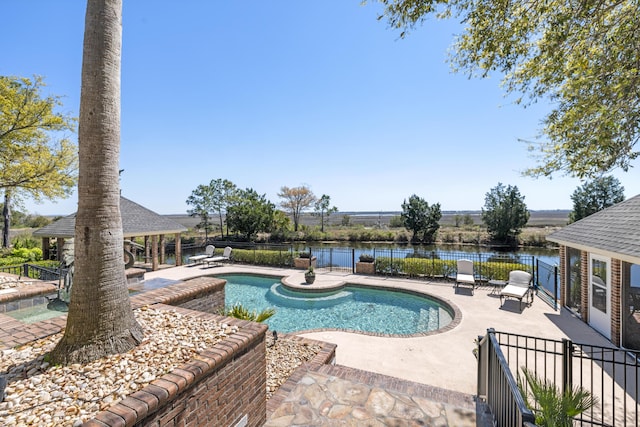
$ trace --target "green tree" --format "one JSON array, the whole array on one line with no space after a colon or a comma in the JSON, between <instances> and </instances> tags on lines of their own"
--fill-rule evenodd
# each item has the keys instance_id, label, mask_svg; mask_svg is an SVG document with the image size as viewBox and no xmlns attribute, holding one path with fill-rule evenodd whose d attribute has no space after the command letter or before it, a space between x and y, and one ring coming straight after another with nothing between
<instances>
[{"instance_id":1,"label":"green tree","mask_svg":"<svg viewBox=\"0 0 640 427\"><path fill-rule=\"evenodd\" d=\"M543 120L542 139L530 143L530 150L538 155L538 165L526 171L533 176L548 176L555 172L563 171L578 177L592 177L618 167L626 171L639 154L636 146L640 135L640 93L637 89L640 58L640 9L636 0L572 2L556 0L503 1L483 0L379 0L384 8L381 18L386 17L391 27L401 30L402 37L411 29L433 16L444 19L452 17L465 24L454 44L450 60L454 69L475 76L487 77L497 72L503 75L503 85L508 93L521 95L516 101L527 104L542 100L552 100L553 108Z\"/></svg>"},{"instance_id":2,"label":"green tree","mask_svg":"<svg viewBox=\"0 0 640 427\"><path fill-rule=\"evenodd\" d=\"M78 208L75 223L74 277L66 325L63 336L51 353L52 362L58 364L86 363L107 355L125 352L135 347L144 338L142 329L133 315L125 274L123 255L123 232L120 209L119 172L120 138L120 97L122 34L122 0L88 0L85 17L79 131Z\"/></svg>"},{"instance_id":3,"label":"green tree","mask_svg":"<svg viewBox=\"0 0 640 427\"><path fill-rule=\"evenodd\" d=\"M624 189L617 178L610 176L604 176L592 180L585 183L576 189L571 196L573 203L573 209L569 217L569 222L574 222L613 205L620 202L624 201Z\"/></svg>"},{"instance_id":4,"label":"green tree","mask_svg":"<svg viewBox=\"0 0 640 427\"><path fill-rule=\"evenodd\" d=\"M224 179L216 179L211 181L208 185L199 185L192 193L185 202L194 208L187 211L190 216L199 216L201 220L197 227L205 230L205 239L208 240L208 233L214 228L211 222L211 218L214 214L218 215L221 233L221 237L224 237L224 224L223 219L227 209L233 197L237 191L237 187L231 181Z\"/></svg>"},{"instance_id":5,"label":"green tree","mask_svg":"<svg viewBox=\"0 0 640 427\"><path fill-rule=\"evenodd\" d=\"M213 200L214 196L212 187L209 185L199 185L195 188L185 202L194 207L186 212L191 216L198 216L201 221L195 227L205 231L205 241L208 241L208 237L209 233L212 229L210 218L215 208Z\"/></svg>"},{"instance_id":6,"label":"green tree","mask_svg":"<svg viewBox=\"0 0 640 427\"><path fill-rule=\"evenodd\" d=\"M260 232L270 232L274 222L275 205L267 200L265 195L260 195L254 190L249 188L245 190L239 190L229 206L227 212L226 222L230 230L244 234L247 240L251 241L256 234Z\"/></svg>"},{"instance_id":7,"label":"green tree","mask_svg":"<svg viewBox=\"0 0 640 427\"><path fill-rule=\"evenodd\" d=\"M224 216L233 198L238 190L236 185L230 181L225 179L217 179L211 181L209 185L212 189L212 196L213 208L218 215L221 232L223 235ZM227 230L227 238L228 236L228 228Z\"/></svg>"},{"instance_id":8,"label":"green tree","mask_svg":"<svg viewBox=\"0 0 640 427\"><path fill-rule=\"evenodd\" d=\"M321 220L321 232L324 232L324 225L328 220L331 213L337 212L338 208L334 206L331 206L330 196L323 194L320 198L315 201L314 208L314 215L319 216Z\"/></svg>"},{"instance_id":9,"label":"green tree","mask_svg":"<svg viewBox=\"0 0 640 427\"><path fill-rule=\"evenodd\" d=\"M482 221L486 224L488 232L494 242L512 245L517 245L517 238L520 233L529 220L530 214L524 202L524 196L521 196L517 187L509 185L505 187L502 183L498 183L498 185L486 193L485 204L482 210Z\"/></svg>"},{"instance_id":10,"label":"green tree","mask_svg":"<svg viewBox=\"0 0 640 427\"><path fill-rule=\"evenodd\" d=\"M32 79L0 76L0 187L4 193L3 218L3 247L9 247L9 234L11 222L11 208L26 195L37 201L44 199L66 198L73 192L77 178L77 147L66 137L59 138L64 132L75 132L75 119L54 110L62 104L58 96L42 97L41 92L45 85L43 79L37 76Z\"/></svg>"},{"instance_id":11,"label":"green tree","mask_svg":"<svg viewBox=\"0 0 640 427\"><path fill-rule=\"evenodd\" d=\"M404 225L407 230L412 232L412 241L420 241L424 243L432 243L435 239L435 235L439 227L439 221L442 216L439 202L429 207L428 202L414 194L410 197L408 202L405 200L402 205L402 210L401 217ZM420 233L423 236L419 239Z\"/></svg>"},{"instance_id":12,"label":"green tree","mask_svg":"<svg viewBox=\"0 0 640 427\"><path fill-rule=\"evenodd\" d=\"M298 231L301 213L310 207L316 200L315 196L308 186L302 185L302 186L290 188L286 186L281 187L281 189L277 196L282 199L280 206L291 215L294 223L294 231Z\"/></svg>"}]
</instances>

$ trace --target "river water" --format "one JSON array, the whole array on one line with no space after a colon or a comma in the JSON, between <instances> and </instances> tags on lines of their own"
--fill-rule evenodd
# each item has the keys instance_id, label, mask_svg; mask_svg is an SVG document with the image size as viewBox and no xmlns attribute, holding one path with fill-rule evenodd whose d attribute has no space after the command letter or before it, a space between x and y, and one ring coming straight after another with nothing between
<instances>
[{"instance_id":1,"label":"river water","mask_svg":"<svg viewBox=\"0 0 640 427\"><path fill-rule=\"evenodd\" d=\"M494 249L488 247L469 245L455 245L451 244L429 245L396 244L384 243L337 242L336 242L314 242L310 243L298 243L290 245L273 245L274 249L288 248L297 251L312 251L321 249L338 248L342 251L354 249L356 260L361 253L375 254L377 250L382 253L396 251L405 253L412 252L423 255L433 253L443 256L458 254L468 254L470 258L474 255L490 256L495 255L506 255L515 257L522 256L532 256L541 261L551 265L559 265L559 256L557 248L534 248L530 247L507 251ZM204 252L204 248L183 249L183 263L187 263L190 256ZM173 254L167 254L166 264L175 264L175 258ZM224 247L226 243L220 242L215 247ZM268 248L268 245L259 245L259 248Z\"/></svg>"}]
</instances>

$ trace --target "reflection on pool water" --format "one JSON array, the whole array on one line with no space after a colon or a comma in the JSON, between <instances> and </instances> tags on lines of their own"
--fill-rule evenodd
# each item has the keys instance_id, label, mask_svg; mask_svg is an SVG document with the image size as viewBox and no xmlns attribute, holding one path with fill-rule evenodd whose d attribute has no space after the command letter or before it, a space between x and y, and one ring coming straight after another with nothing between
<instances>
[{"instance_id":1,"label":"reflection on pool water","mask_svg":"<svg viewBox=\"0 0 640 427\"><path fill-rule=\"evenodd\" d=\"M47 303L37 304L27 307L5 312L6 315L27 324L38 322L60 316L66 313L66 306L64 311L60 305L55 305L56 299ZM160 278L154 278L152 279L143 281L128 286L130 295L132 295L151 290L165 287L176 283L180 283L183 281Z\"/></svg>"},{"instance_id":2,"label":"reflection on pool water","mask_svg":"<svg viewBox=\"0 0 640 427\"><path fill-rule=\"evenodd\" d=\"M53 318L66 314L65 312L49 309L46 304L41 304L6 312L6 315L24 323L33 323Z\"/></svg>"},{"instance_id":3,"label":"reflection on pool water","mask_svg":"<svg viewBox=\"0 0 640 427\"><path fill-rule=\"evenodd\" d=\"M261 311L266 308L276 308L276 314L265 322L271 330L290 332L317 329L343 329L374 333L407 335L437 330L449 324L453 318L453 310L445 304L433 299L397 291L380 290L354 286L347 286L334 294L301 294L286 290L281 286L279 278L247 275L222 275L217 277L227 280L225 302L228 307L238 303L251 310Z\"/></svg>"}]
</instances>

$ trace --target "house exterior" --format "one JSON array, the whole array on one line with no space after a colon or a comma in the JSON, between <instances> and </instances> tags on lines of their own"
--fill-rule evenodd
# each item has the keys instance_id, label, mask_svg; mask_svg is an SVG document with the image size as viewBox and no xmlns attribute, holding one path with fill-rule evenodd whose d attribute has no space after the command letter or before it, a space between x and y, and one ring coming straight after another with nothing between
<instances>
[{"instance_id":1,"label":"house exterior","mask_svg":"<svg viewBox=\"0 0 640 427\"><path fill-rule=\"evenodd\" d=\"M559 249L560 261L561 304L573 312L617 346L640 351L640 195L631 198L569 225L549 235L546 239L560 245Z\"/></svg>"},{"instance_id":2,"label":"house exterior","mask_svg":"<svg viewBox=\"0 0 640 427\"><path fill-rule=\"evenodd\" d=\"M157 270L160 264L164 263L164 248L165 236L171 234L175 235L175 245L176 265L181 265L181 233L188 231L183 225L171 219L158 214L124 197L120 197L120 207L124 239L131 239L138 237L144 237L146 255L150 262L152 270ZM76 215L75 212L33 232L33 236L42 238L43 257L48 260L50 256L51 239L56 239L57 248L62 248L66 239L73 239L75 231L75 221ZM60 261L61 251L57 251L58 259Z\"/></svg>"}]
</instances>

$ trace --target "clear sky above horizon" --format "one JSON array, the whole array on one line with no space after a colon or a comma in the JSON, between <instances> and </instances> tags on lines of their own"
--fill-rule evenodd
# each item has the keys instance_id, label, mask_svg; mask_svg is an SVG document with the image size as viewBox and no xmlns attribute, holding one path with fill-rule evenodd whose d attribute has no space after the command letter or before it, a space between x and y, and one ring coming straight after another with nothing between
<instances>
[{"instance_id":1,"label":"clear sky above horizon","mask_svg":"<svg viewBox=\"0 0 640 427\"><path fill-rule=\"evenodd\" d=\"M521 171L535 164L522 140L533 140L539 133L541 121L551 106L541 102L525 109L504 97L499 75L483 80L452 73L446 59L455 34L461 32L457 23L431 20L402 39L382 20L378 22L379 4L360 5L360 0L220 2L198 0L183 2L124 1L123 26L121 147L122 195L160 214L184 214L189 207L184 202L197 186L222 177L242 188L252 188L277 204L280 187L306 185L318 196L327 194L340 211L399 211L403 201L414 193L445 210L480 210L484 204L485 194L499 183L518 186L530 210L571 209L570 195L583 182L560 174L551 179L521 177ZM78 117L85 1L7 0L2 3L3 23L0 27L1 75L45 77L45 94L63 95L64 111ZM45 215L69 214L77 209L77 196L39 205L27 199L25 210ZM640 173L635 169L613 172L624 186L626 198L640 193Z\"/></svg>"}]
</instances>

